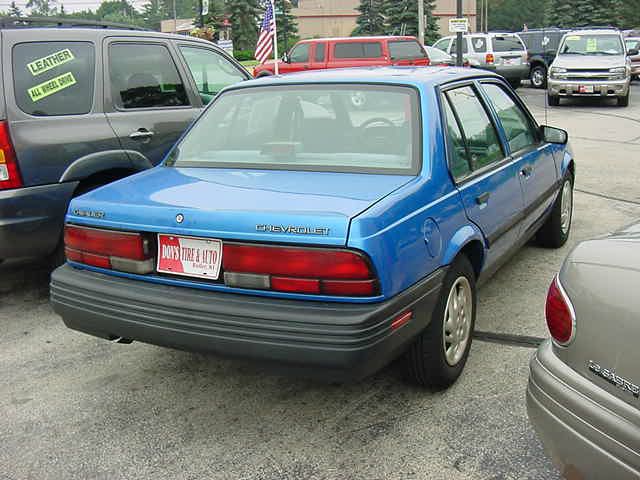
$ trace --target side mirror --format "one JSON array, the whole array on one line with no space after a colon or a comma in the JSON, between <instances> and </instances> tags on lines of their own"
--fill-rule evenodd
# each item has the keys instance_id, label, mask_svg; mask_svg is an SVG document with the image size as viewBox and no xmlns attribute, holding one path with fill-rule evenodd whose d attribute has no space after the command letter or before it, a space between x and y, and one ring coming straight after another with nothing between
<instances>
[{"instance_id":1,"label":"side mirror","mask_svg":"<svg viewBox=\"0 0 640 480\"><path fill-rule=\"evenodd\" d=\"M635 56L640 54L640 51L638 49L632 48L633 49L629 49L627 53L628 56Z\"/></svg>"},{"instance_id":2,"label":"side mirror","mask_svg":"<svg viewBox=\"0 0 640 480\"><path fill-rule=\"evenodd\" d=\"M568 142L568 133L564 130L558 128L546 126L542 126L541 129L542 135L545 142L548 143L566 145Z\"/></svg>"},{"instance_id":3,"label":"side mirror","mask_svg":"<svg viewBox=\"0 0 640 480\"><path fill-rule=\"evenodd\" d=\"M291 60L288 53L286 52L285 52L282 57L282 60L283 62L288 64L291 63Z\"/></svg>"}]
</instances>

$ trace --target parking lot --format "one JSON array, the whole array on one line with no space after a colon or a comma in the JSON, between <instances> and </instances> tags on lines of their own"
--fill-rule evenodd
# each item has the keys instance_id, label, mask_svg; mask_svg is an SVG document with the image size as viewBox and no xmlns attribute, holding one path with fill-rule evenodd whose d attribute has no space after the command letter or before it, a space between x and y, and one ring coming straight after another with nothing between
<instances>
[{"instance_id":1,"label":"parking lot","mask_svg":"<svg viewBox=\"0 0 640 480\"><path fill-rule=\"evenodd\" d=\"M138 343L130 345L113 344L66 329L48 305L48 273L44 263L12 262L0 265L0 480L47 479L297 479L302 478L325 479L559 479L527 420L524 399L531 349L525 337L547 337L543 311L547 287L572 245L585 238L607 233L640 217L637 163L640 158L640 83L634 83L628 109L588 100L571 102L549 109L545 120L545 91L525 88L518 90L540 122L568 129L577 162L574 222L570 242L560 250L545 250L532 244L525 247L480 290L476 328L484 338L474 342L466 369L458 382L446 392L434 393L406 385L396 364L357 384L336 385L279 376L257 366L211 356L175 351Z\"/></svg>"}]
</instances>

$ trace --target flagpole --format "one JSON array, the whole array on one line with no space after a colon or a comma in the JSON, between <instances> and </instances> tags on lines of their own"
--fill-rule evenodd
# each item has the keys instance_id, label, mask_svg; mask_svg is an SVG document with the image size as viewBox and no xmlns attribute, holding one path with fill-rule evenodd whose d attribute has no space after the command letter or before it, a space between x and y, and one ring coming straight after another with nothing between
<instances>
[{"instance_id":1,"label":"flagpole","mask_svg":"<svg viewBox=\"0 0 640 480\"><path fill-rule=\"evenodd\" d=\"M275 7L275 0L268 0L271 2L272 6L274 25L274 67L275 75L279 75L279 66L278 62L279 62L278 48L277 27L277 22L276 18L277 18ZM285 47L286 49L286 44Z\"/></svg>"}]
</instances>

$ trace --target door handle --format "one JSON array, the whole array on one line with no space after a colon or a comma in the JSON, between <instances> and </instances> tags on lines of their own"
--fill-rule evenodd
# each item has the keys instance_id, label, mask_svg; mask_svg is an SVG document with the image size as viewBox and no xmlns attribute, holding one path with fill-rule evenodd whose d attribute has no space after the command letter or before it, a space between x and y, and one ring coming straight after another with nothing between
<instances>
[{"instance_id":1,"label":"door handle","mask_svg":"<svg viewBox=\"0 0 640 480\"><path fill-rule=\"evenodd\" d=\"M526 166L522 168L521 172L520 172L523 177L527 178L531 176L533 172L533 167L530 165L526 165Z\"/></svg>"},{"instance_id":2,"label":"door handle","mask_svg":"<svg viewBox=\"0 0 640 480\"><path fill-rule=\"evenodd\" d=\"M135 140L147 140L154 136L154 132L150 131L144 128L141 128L136 131L131 133L129 136L130 139Z\"/></svg>"},{"instance_id":3,"label":"door handle","mask_svg":"<svg viewBox=\"0 0 640 480\"><path fill-rule=\"evenodd\" d=\"M476 197L476 202L478 205L482 205L487 203L490 197L490 192L485 192Z\"/></svg>"}]
</instances>

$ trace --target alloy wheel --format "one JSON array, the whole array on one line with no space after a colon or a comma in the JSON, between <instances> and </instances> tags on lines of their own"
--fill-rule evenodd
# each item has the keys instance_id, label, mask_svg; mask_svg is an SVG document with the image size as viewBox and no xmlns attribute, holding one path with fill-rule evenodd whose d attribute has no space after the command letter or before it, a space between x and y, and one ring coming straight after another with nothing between
<instances>
[{"instance_id":1,"label":"alloy wheel","mask_svg":"<svg viewBox=\"0 0 640 480\"><path fill-rule=\"evenodd\" d=\"M446 361L451 366L457 365L464 356L470 339L473 314L473 300L471 286L467 278L462 276L456 279L450 290L444 314L443 331L443 345Z\"/></svg>"}]
</instances>

